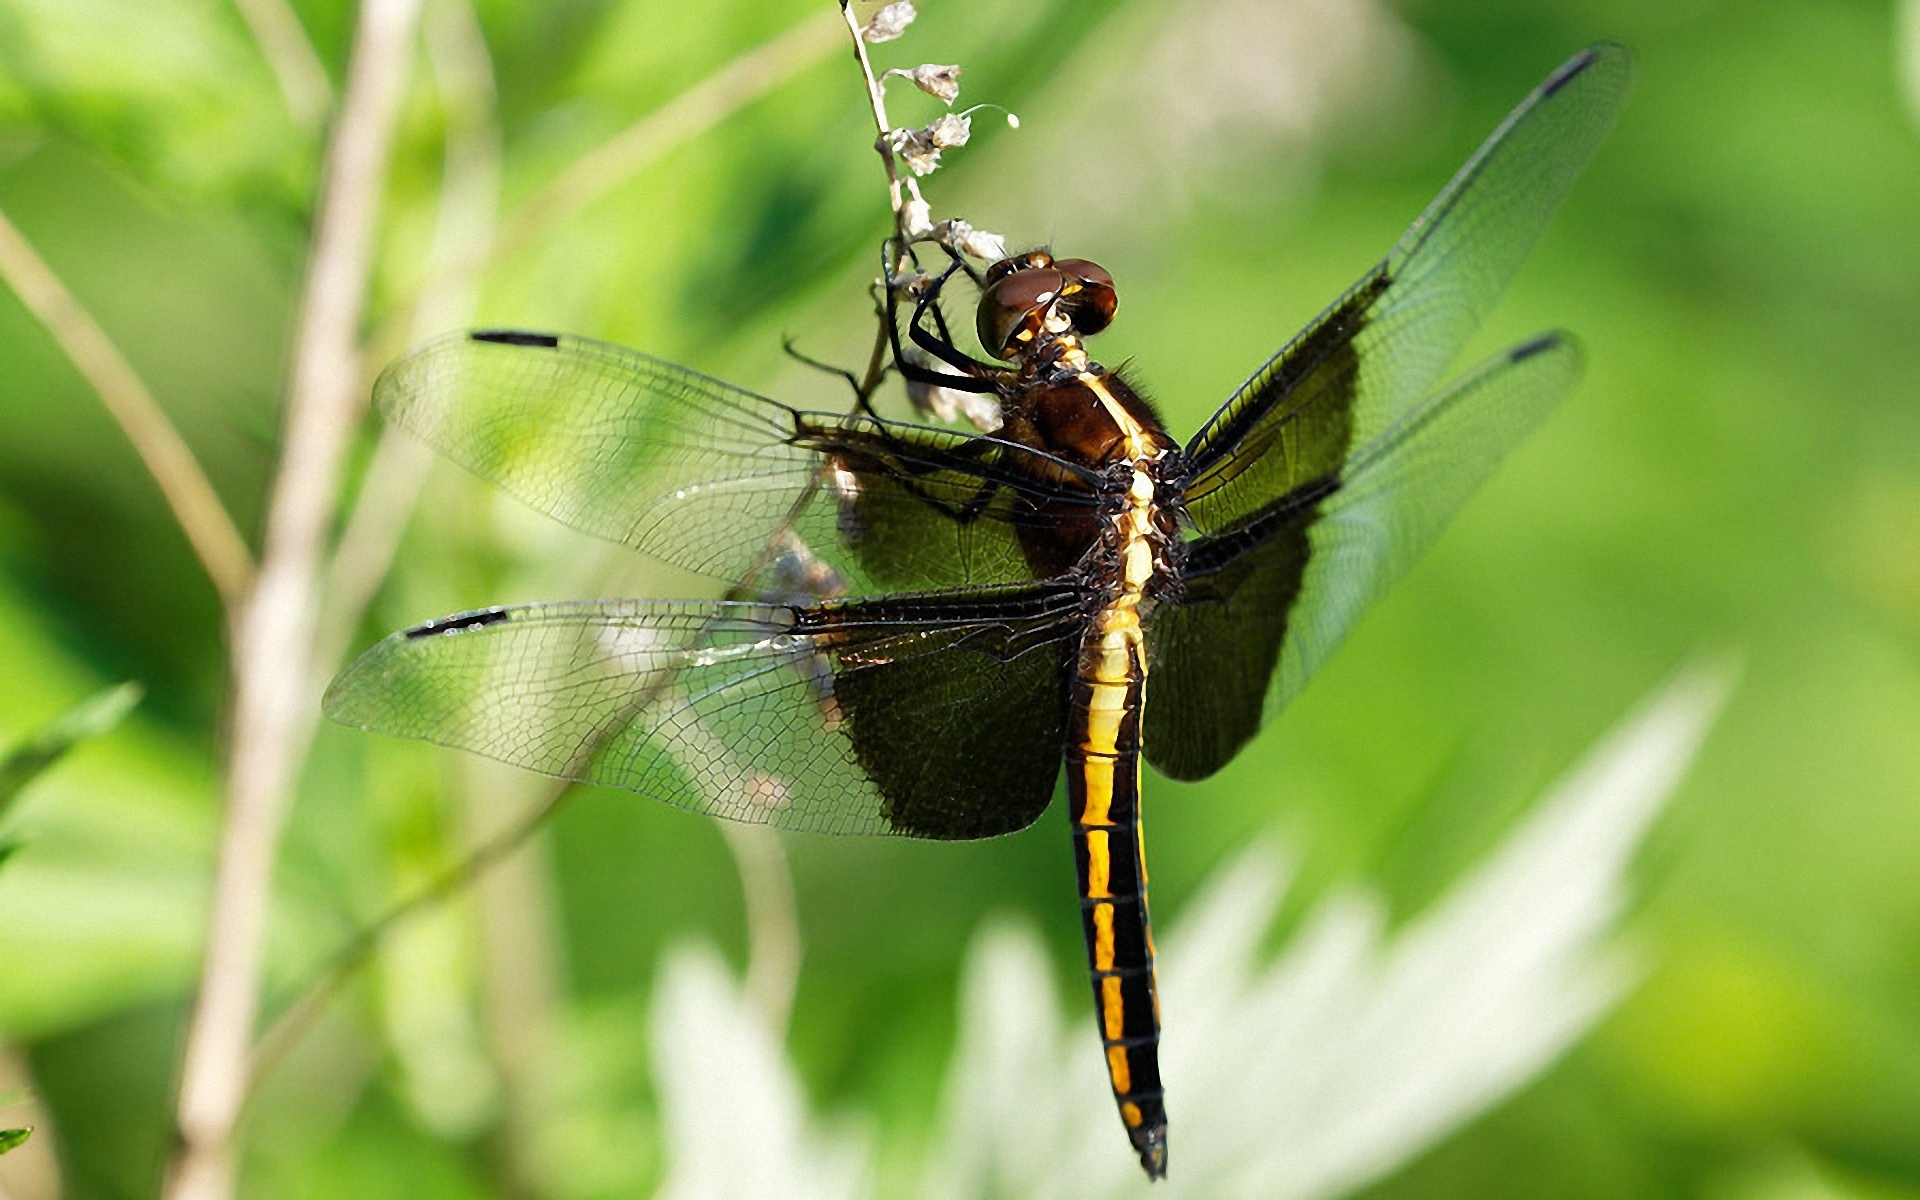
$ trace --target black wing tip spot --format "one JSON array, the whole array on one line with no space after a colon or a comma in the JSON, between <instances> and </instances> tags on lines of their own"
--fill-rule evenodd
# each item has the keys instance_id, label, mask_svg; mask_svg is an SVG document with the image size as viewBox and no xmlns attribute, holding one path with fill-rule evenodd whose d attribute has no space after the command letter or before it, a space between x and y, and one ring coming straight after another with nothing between
<instances>
[{"instance_id":1,"label":"black wing tip spot","mask_svg":"<svg viewBox=\"0 0 1920 1200\"><path fill-rule=\"evenodd\" d=\"M470 334L470 340L485 343L551 349L557 348L560 340L554 335L514 330L480 330Z\"/></svg>"},{"instance_id":2,"label":"black wing tip spot","mask_svg":"<svg viewBox=\"0 0 1920 1200\"><path fill-rule=\"evenodd\" d=\"M510 619L507 609L496 607L427 621L404 631L404 638L414 640L501 623Z\"/></svg>"},{"instance_id":3,"label":"black wing tip spot","mask_svg":"<svg viewBox=\"0 0 1920 1200\"><path fill-rule=\"evenodd\" d=\"M1508 353L1509 362L1519 363L1565 344L1567 340L1566 335L1556 332L1552 332L1538 336L1512 348Z\"/></svg>"},{"instance_id":4,"label":"black wing tip spot","mask_svg":"<svg viewBox=\"0 0 1920 1200\"><path fill-rule=\"evenodd\" d=\"M1633 51L1624 43L1610 40L1596 43L1577 53L1560 66L1542 82L1538 90L1542 99L1550 98L1563 89L1571 82L1599 64L1610 63L1614 71L1624 77L1632 75Z\"/></svg>"},{"instance_id":5,"label":"black wing tip spot","mask_svg":"<svg viewBox=\"0 0 1920 1200\"><path fill-rule=\"evenodd\" d=\"M1551 97L1596 63L1601 57L1601 47L1590 47L1575 55L1553 72L1541 85L1540 89L1542 97Z\"/></svg>"}]
</instances>

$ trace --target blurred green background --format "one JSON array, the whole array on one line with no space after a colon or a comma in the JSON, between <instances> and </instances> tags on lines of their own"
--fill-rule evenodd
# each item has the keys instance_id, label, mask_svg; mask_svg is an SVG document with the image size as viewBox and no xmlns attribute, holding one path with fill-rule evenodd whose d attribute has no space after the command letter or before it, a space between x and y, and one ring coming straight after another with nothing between
<instances>
[{"instance_id":1,"label":"blurred green background","mask_svg":"<svg viewBox=\"0 0 1920 1200\"><path fill-rule=\"evenodd\" d=\"M1589 344L1590 376L1276 726L1228 770L1200 786L1150 780L1157 906L1172 914L1232 847L1276 829L1306 856L1294 910L1332 886L1367 880L1411 915L1498 840L1544 783L1676 664L1701 647L1744 655L1744 684L1642 862L1628 941L1649 966L1643 987L1537 1083L1368 1192L1386 1197L1920 1197L1920 123L1901 79L1900 12L1865 0L1404 0L928 0L906 39L875 48L880 64L964 63L963 102L1003 102L1023 118L1017 133L989 120L926 186L937 213L1105 263L1120 281L1122 314L1099 353L1134 363L1178 435L1192 431L1236 383L1385 249L1510 105L1576 47L1603 37L1631 44L1641 72L1628 112L1499 312L1483 350L1548 325L1575 328ZM5 820L24 848L0 875L0 1091L31 1088L56 1136L66 1198L150 1196L168 1144L167 1104L211 872L224 663L218 601L125 440L40 325L0 289L0 746L111 682L139 680L148 698L132 719L46 776ZM248 1195L616 1197L645 1194L661 1170L642 1030L659 951L691 934L746 955L739 877L712 823L620 793L583 792L552 823L532 860L397 937L273 1079L249 1128ZM233 10L217 0L0 0L0 205L100 320L173 415L250 537L275 459L282 377L318 162ZM844 388L781 358L781 335L851 366L871 335L864 290L888 217L856 75L841 49L493 262L479 303L482 322L577 331L643 348L807 406L843 406ZM788 838L805 948L790 1047L817 1106L866 1114L893 1155L910 1155L936 1110L965 943L990 914L1023 913L1047 930L1069 998L1080 953L1064 822L1057 810L1025 835L969 847ZM581 154L827 1L477 0L497 82L507 212ZM452 755L330 728L321 730L281 861L268 1003L276 1009L328 951L461 853L476 828L535 788ZM356 643L464 605L579 595L615 570L626 595L711 594L713 584L626 562L441 467ZM448 122L424 51L401 124L376 276L373 324L403 330L427 260ZM336 81L354 17L346 0L294 3ZM935 102L900 90L896 119L931 120Z\"/></svg>"}]
</instances>

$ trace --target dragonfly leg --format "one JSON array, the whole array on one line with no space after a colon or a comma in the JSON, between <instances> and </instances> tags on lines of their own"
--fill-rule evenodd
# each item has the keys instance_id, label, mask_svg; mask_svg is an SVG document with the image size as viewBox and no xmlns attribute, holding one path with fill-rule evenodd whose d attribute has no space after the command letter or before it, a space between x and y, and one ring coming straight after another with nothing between
<instances>
[{"instance_id":1,"label":"dragonfly leg","mask_svg":"<svg viewBox=\"0 0 1920 1200\"><path fill-rule=\"evenodd\" d=\"M940 292L962 264L956 263L931 281L916 299L914 312L908 322L909 334L915 345L957 370L959 374L936 370L910 361L900 338L899 289L891 275L886 282L886 324L896 367L903 377L913 382L982 394L991 394L999 389L992 376L999 374L997 367L972 359L954 345L945 325L943 316L939 316L940 335L925 329L922 322L929 307L938 315L937 301Z\"/></svg>"},{"instance_id":2,"label":"dragonfly leg","mask_svg":"<svg viewBox=\"0 0 1920 1200\"><path fill-rule=\"evenodd\" d=\"M857 404L864 405L865 398L860 381L852 371L812 358L799 350L793 337L789 336L782 339L782 349L788 356L801 363L814 369L837 376L846 381L855 394Z\"/></svg>"}]
</instances>

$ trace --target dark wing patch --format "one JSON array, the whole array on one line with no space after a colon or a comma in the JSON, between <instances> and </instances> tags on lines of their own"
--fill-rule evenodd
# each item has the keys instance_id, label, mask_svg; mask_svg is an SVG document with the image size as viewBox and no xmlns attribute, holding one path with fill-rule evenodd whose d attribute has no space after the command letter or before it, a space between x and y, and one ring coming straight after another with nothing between
<instances>
[{"instance_id":1,"label":"dark wing patch","mask_svg":"<svg viewBox=\"0 0 1920 1200\"><path fill-rule=\"evenodd\" d=\"M768 543L783 531L801 539L857 594L1025 581L1034 574L1020 548L1019 528L1044 523L1040 505L1093 509L1094 476L1080 468L1012 443L862 417L805 413L662 360L588 339L490 332L441 337L393 365L376 384L376 399L387 418L537 509L585 532L628 544L682 568L735 582L764 565Z\"/></svg>"},{"instance_id":2,"label":"dark wing patch","mask_svg":"<svg viewBox=\"0 0 1920 1200\"><path fill-rule=\"evenodd\" d=\"M1153 665L1144 721L1144 753L1157 770L1179 779L1202 779L1225 765L1268 719L1296 695L1369 606L1413 563L1510 450L1540 424L1578 378L1581 353L1569 335L1553 334L1532 340L1484 363L1350 455L1344 474L1310 481L1227 529L1190 543L1180 593L1161 601L1149 616L1148 636Z\"/></svg>"},{"instance_id":3,"label":"dark wing patch","mask_svg":"<svg viewBox=\"0 0 1920 1200\"><path fill-rule=\"evenodd\" d=\"M1078 636L1077 606L1063 593L1036 593L1022 613L1007 605L1000 621L981 623L978 614L949 621L938 620L921 599L862 604L860 621L877 621L890 632L877 650L838 649L832 689L836 712L863 771L884 798L884 813L890 832L943 840L986 838L1022 828L1037 818L1051 800L1062 757L1069 656ZM828 625L848 629L849 610L821 608ZM901 655L901 638L911 639L912 655ZM842 632L824 635L829 644L846 634Z\"/></svg>"},{"instance_id":4,"label":"dark wing patch","mask_svg":"<svg viewBox=\"0 0 1920 1200\"><path fill-rule=\"evenodd\" d=\"M1391 428L1427 398L1502 293L1612 124L1624 100L1631 73L1630 55L1616 44L1586 50L1559 69L1508 116L1381 262L1238 390L1188 445L1187 505L1193 526L1205 534L1228 529L1296 489L1338 471L1340 456Z\"/></svg>"},{"instance_id":5,"label":"dark wing patch","mask_svg":"<svg viewBox=\"0 0 1920 1200\"><path fill-rule=\"evenodd\" d=\"M1552 97L1573 80L1600 61L1602 52L1593 47L1576 55L1558 68L1539 86L1543 97Z\"/></svg>"},{"instance_id":6,"label":"dark wing patch","mask_svg":"<svg viewBox=\"0 0 1920 1200\"><path fill-rule=\"evenodd\" d=\"M712 816L812 832L966 839L1009 833L1034 821L1050 801L1059 769L1068 664L1082 623L1077 594L1066 588L1028 586L791 608L757 604L626 601L581 602L494 610L478 621L457 617L389 637L366 652L332 684L325 700L328 716L349 726L461 748L558 778L616 786Z\"/></svg>"}]
</instances>

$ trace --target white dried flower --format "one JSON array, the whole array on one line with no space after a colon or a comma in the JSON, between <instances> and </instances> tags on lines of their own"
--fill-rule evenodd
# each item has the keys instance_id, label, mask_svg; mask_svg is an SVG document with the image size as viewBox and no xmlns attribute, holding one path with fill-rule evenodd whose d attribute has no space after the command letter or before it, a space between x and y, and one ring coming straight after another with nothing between
<instances>
[{"instance_id":1,"label":"white dried flower","mask_svg":"<svg viewBox=\"0 0 1920 1200\"><path fill-rule=\"evenodd\" d=\"M931 218L930 204L922 198L917 197L906 201L902 208L901 221L902 234L908 239L915 241L924 239L931 235L934 227Z\"/></svg>"},{"instance_id":2,"label":"white dried flower","mask_svg":"<svg viewBox=\"0 0 1920 1200\"><path fill-rule=\"evenodd\" d=\"M893 40L901 36L917 15L914 5L908 0L898 0L885 6L861 29L861 36L867 43L879 43Z\"/></svg>"},{"instance_id":3,"label":"white dried flower","mask_svg":"<svg viewBox=\"0 0 1920 1200\"><path fill-rule=\"evenodd\" d=\"M1001 235L974 228L964 220L954 219L939 224L934 228L933 239L950 246L969 256L991 262L996 262L1007 257L1006 241Z\"/></svg>"},{"instance_id":4,"label":"white dried flower","mask_svg":"<svg viewBox=\"0 0 1920 1200\"><path fill-rule=\"evenodd\" d=\"M920 129L895 129L885 137L894 152L904 159L915 175L926 175L939 168L942 150L964 146L970 137L971 121L967 115L948 113L930 125Z\"/></svg>"},{"instance_id":5,"label":"white dried flower","mask_svg":"<svg viewBox=\"0 0 1920 1200\"><path fill-rule=\"evenodd\" d=\"M910 71L896 68L886 72L884 78L899 77L909 79L917 88L949 105L957 99L959 92L959 77L963 68L956 64L923 64Z\"/></svg>"},{"instance_id":6,"label":"white dried flower","mask_svg":"<svg viewBox=\"0 0 1920 1200\"><path fill-rule=\"evenodd\" d=\"M991 395L961 391L959 395L959 409L967 420L983 433L995 433L1005 424L999 400Z\"/></svg>"},{"instance_id":7,"label":"white dried flower","mask_svg":"<svg viewBox=\"0 0 1920 1200\"><path fill-rule=\"evenodd\" d=\"M937 169L939 165L941 147L934 142L928 130L895 129L887 135L886 139L891 149L904 160L915 175L926 175Z\"/></svg>"},{"instance_id":8,"label":"white dried flower","mask_svg":"<svg viewBox=\"0 0 1920 1200\"><path fill-rule=\"evenodd\" d=\"M924 131L934 145L940 149L955 148L966 144L971 134L971 119L966 114L944 114Z\"/></svg>"},{"instance_id":9,"label":"white dried flower","mask_svg":"<svg viewBox=\"0 0 1920 1200\"><path fill-rule=\"evenodd\" d=\"M930 414L944 422L951 423L963 418L984 433L993 433L1002 427L1003 418L999 403L993 396L956 390L942 386L909 379L906 383L906 393L915 410L923 414Z\"/></svg>"}]
</instances>

